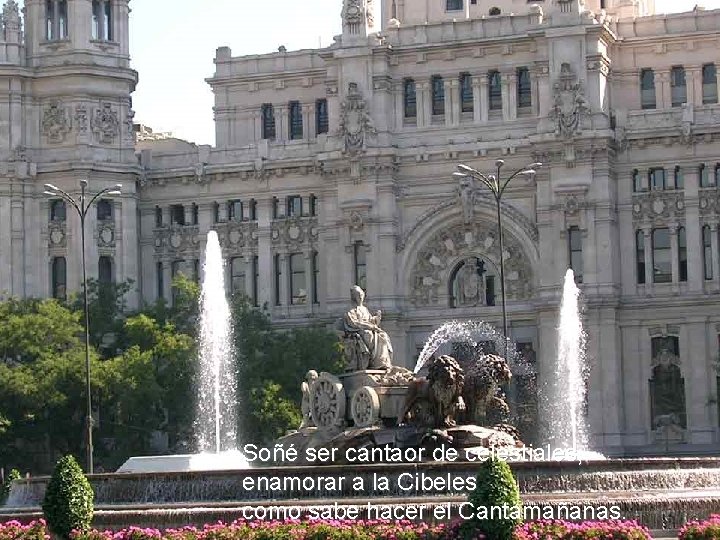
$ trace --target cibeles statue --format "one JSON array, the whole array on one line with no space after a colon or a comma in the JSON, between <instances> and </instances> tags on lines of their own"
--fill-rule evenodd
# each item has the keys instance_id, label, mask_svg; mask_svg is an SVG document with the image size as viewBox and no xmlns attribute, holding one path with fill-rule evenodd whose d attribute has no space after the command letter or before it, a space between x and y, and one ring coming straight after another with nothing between
<instances>
[{"instance_id":1,"label":"cibeles statue","mask_svg":"<svg viewBox=\"0 0 720 540\"><path fill-rule=\"evenodd\" d=\"M379 326L383 315L379 310L373 315L364 304L365 293L358 285L351 287L351 300L355 306L346 312L341 322L348 365L347 371L378 370L389 370L393 364L393 348L388 334Z\"/></svg>"}]
</instances>

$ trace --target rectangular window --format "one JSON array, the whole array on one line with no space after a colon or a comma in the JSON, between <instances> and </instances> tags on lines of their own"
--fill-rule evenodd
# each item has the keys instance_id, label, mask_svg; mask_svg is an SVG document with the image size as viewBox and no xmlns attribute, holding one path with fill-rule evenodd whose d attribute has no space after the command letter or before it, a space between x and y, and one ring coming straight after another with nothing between
<instances>
[{"instance_id":1,"label":"rectangular window","mask_svg":"<svg viewBox=\"0 0 720 540\"><path fill-rule=\"evenodd\" d=\"M213 204L213 222L216 223L216 224L220 222L220 204L216 202L214 203Z\"/></svg>"},{"instance_id":2,"label":"rectangular window","mask_svg":"<svg viewBox=\"0 0 720 540\"><path fill-rule=\"evenodd\" d=\"M243 220L243 205L241 200L232 200L227 202L228 216L228 221L239 222Z\"/></svg>"},{"instance_id":3,"label":"rectangular window","mask_svg":"<svg viewBox=\"0 0 720 540\"><path fill-rule=\"evenodd\" d=\"M295 253L290 255L290 279L291 301L291 305L299 305L306 304L308 300L307 285L306 280L304 255L301 253Z\"/></svg>"},{"instance_id":4,"label":"rectangular window","mask_svg":"<svg viewBox=\"0 0 720 540\"><path fill-rule=\"evenodd\" d=\"M717 79L716 64L707 64L702 67L702 84L703 104L713 104L718 102Z\"/></svg>"},{"instance_id":5,"label":"rectangular window","mask_svg":"<svg viewBox=\"0 0 720 540\"><path fill-rule=\"evenodd\" d=\"M460 90L461 112L464 113L472 113L474 109L474 102L472 82L472 76L468 73L462 73L460 76Z\"/></svg>"},{"instance_id":6,"label":"rectangular window","mask_svg":"<svg viewBox=\"0 0 720 540\"><path fill-rule=\"evenodd\" d=\"M156 205L155 210L155 226L159 228L163 226L163 215L162 210L163 209Z\"/></svg>"},{"instance_id":7,"label":"rectangular window","mask_svg":"<svg viewBox=\"0 0 720 540\"><path fill-rule=\"evenodd\" d=\"M671 70L671 99L673 108L681 106L687 102L687 92L685 72L684 67L673 67Z\"/></svg>"},{"instance_id":8,"label":"rectangular window","mask_svg":"<svg viewBox=\"0 0 720 540\"><path fill-rule=\"evenodd\" d=\"M720 186L720 164L716 164L714 170L714 185L716 186Z\"/></svg>"},{"instance_id":9,"label":"rectangular window","mask_svg":"<svg viewBox=\"0 0 720 540\"><path fill-rule=\"evenodd\" d=\"M684 177L682 169L679 165L674 168L674 187L679 190L684 188Z\"/></svg>"},{"instance_id":10,"label":"rectangular window","mask_svg":"<svg viewBox=\"0 0 720 540\"><path fill-rule=\"evenodd\" d=\"M356 242L354 245L354 272L355 284L362 288L363 290L367 291L367 276L366 253L365 245L361 242Z\"/></svg>"},{"instance_id":11,"label":"rectangular window","mask_svg":"<svg viewBox=\"0 0 720 540\"><path fill-rule=\"evenodd\" d=\"M286 217L302 217L302 197L298 195L294 196L289 196L287 199L287 208Z\"/></svg>"},{"instance_id":12,"label":"rectangular window","mask_svg":"<svg viewBox=\"0 0 720 540\"><path fill-rule=\"evenodd\" d=\"M57 222L66 222L66 204L64 200L60 199L54 199L50 201L50 220Z\"/></svg>"},{"instance_id":13,"label":"rectangular window","mask_svg":"<svg viewBox=\"0 0 720 540\"><path fill-rule=\"evenodd\" d=\"M319 262L319 255L317 251L313 251L312 256L312 290L313 304L319 304L318 285L319 287L319 275L320 271Z\"/></svg>"},{"instance_id":14,"label":"rectangular window","mask_svg":"<svg viewBox=\"0 0 720 540\"><path fill-rule=\"evenodd\" d=\"M704 164L701 164L698 168L699 181L700 187L704 188L705 187L709 187L714 186L714 180L709 173L708 167Z\"/></svg>"},{"instance_id":15,"label":"rectangular window","mask_svg":"<svg viewBox=\"0 0 720 540\"><path fill-rule=\"evenodd\" d=\"M709 280L713 279L712 251L711 230L710 226L706 225L702 229L703 255L704 273L704 279Z\"/></svg>"},{"instance_id":16,"label":"rectangular window","mask_svg":"<svg viewBox=\"0 0 720 540\"><path fill-rule=\"evenodd\" d=\"M113 38L112 9L111 0L104 0L104 17L103 21L104 27L104 39L112 42Z\"/></svg>"},{"instance_id":17,"label":"rectangular window","mask_svg":"<svg viewBox=\"0 0 720 540\"><path fill-rule=\"evenodd\" d=\"M302 109L301 104L297 101L291 101L289 104L289 138L292 140L303 139L303 126Z\"/></svg>"},{"instance_id":18,"label":"rectangular window","mask_svg":"<svg viewBox=\"0 0 720 540\"><path fill-rule=\"evenodd\" d=\"M113 261L111 257L107 256L100 256L98 262L98 279L99 283L104 284L109 284L113 282Z\"/></svg>"},{"instance_id":19,"label":"rectangular window","mask_svg":"<svg viewBox=\"0 0 720 540\"><path fill-rule=\"evenodd\" d=\"M460 11L464 9L464 1L462 0L446 0L446 11Z\"/></svg>"},{"instance_id":20,"label":"rectangular window","mask_svg":"<svg viewBox=\"0 0 720 540\"><path fill-rule=\"evenodd\" d=\"M97 202L96 211L97 209L97 221L112 221L113 217L113 209L112 202L106 199L102 199Z\"/></svg>"},{"instance_id":21,"label":"rectangular window","mask_svg":"<svg viewBox=\"0 0 720 540\"><path fill-rule=\"evenodd\" d=\"M687 242L685 229L684 227L680 227L677 232L678 240L678 259L679 281L682 282L687 282Z\"/></svg>"},{"instance_id":22,"label":"rectangular window","mask_svg":"<svg viewBox=\"0 0 720 540\"><path fill-rule=\"evenodd\" d=\"M665 190L666 186L665 181L665 172L664 168L652 168L649 172L649 183L652 190Z\"/></svg>"},{"instance_id":23,"label":"rectangular window","mask_svg":"<svg viewBox=\"0 0 720 540\"><path fill-rule=\"evenodd\" d=\"M101 39L101 25L102 17L100 1L98 0L93 0L92 5L92 39L97 40Z\"/></svg>"},{"instance_id":24,"label":"rectangular window","mask_svg":"<svg viewBox=\"0 0 720 540\"><path fill-rule=\"evenodd\" d=\"M245 263L242 257L233 257L230 262L230 280L231 292L234 294L239 294L246 295L245 278Z\"/></svg>"},{"instance_id":25,"label":"rectangular window","mask_svg":"<svg viewBox=\"0 0 720 540\"><path fill-rule=\"evenodd\" d=\"M162 262L156 262L156 275L157 297L159 299L164 299L164 268Z\"/></svg>"},{"instance_id":26,"label":"rectangular window","mask_svg":"<svg viewBox=\"0 0 720 540\"><path fill-rule=\"evenodd\" d=\"M632 174L633 182L633 192L640 192L648 190L646 184L644 185L643 179L643 175L641 175L637 169L634 169Z\"/></svg>"},{"instance_id":27,"label":"rectangular window","mask_svg":"<svg viewBox=\"0 0 720 540\"><path fill-rule=\"evenodd\" d=\"M254 221L258 220L257 219L257 202L254 198L249 201L249 220Z\"/></svg>"},{"instance_id":28,"label":"rectangular window","mask_svg":"<svg viewBox=\"0 0 720 540\"><path fill-rule=\"evenodd\" d=\"M329 128L329 124L328 107L327 99L317 99L316 102L315 114L316 118L316 133L321 134L328 133Z\"/></svg>"},{"instance_id":29,"label":"rectangular window","mask_svg":"<svg viewBox=\"0 0 720 540\"><path fill-rule=\"evenodd\" d=\"M311 194L309 199L310 211L310 216L314 216L313 217L317 216L318 205L318 201L317 197L313 194Z\"/></svg>"},{"instance_id":30,"label":"rectangular window","mask_svg":"<svg viewBox=\"0 0 720 540\"><path fill-rule=\"evenodd\" d=\"M417 110L416 87L413 79L405 79L403 85L403 94L404 116L407 119L416 118L417 114Z\"/></svg>"},{"instance_id":31,"label":"rectangular window","mask_svg":"<svg viewBox=\"0 0 720 540\"><path fill-rule=\"evenodd\" d=\"M193 203L191 208L192 218L192 225L198 225L199 223L199 206L195 203Z\"/></svg>"},{"instance_id":32,"label":"rectangular window","mask_svg":"<svg viewBox=\"0 0 720 540\"><path fill-rule=\"evenodd\" d=\"M276 306L281 306L281 283L282 275L281 260L280 255L276 254L273 259L274 266L273 270L274 274L274 302Z\"/></svg>"},{"instance_id":33,"label":"rectangular window","mask_svg":"<svg viewBox=\"0 0 720 540\"><path fill-rule=\"evenodd\" d=\"M489 108L491 111L496 110L502 110L502 101L501 78L499 71L492 71L488 73L489 103Z\"/></svg>"},{"instance_id":34,"label":"rectangular window","mask_svg":"<svg viewBox=\"0 0 720 540\"><path fill-rule=\"evenodd\" d=\"M652 250L653 272L653 283L667 283L672 281L672 258L670 238L670 233L668 228L657 228L652 231Z\"/></svg>"},{"instance_id":35,"label":"rectangular window","mask_svg":"<svg viewBox=\"0 0 720 540\"><path fill-rule=\"evenodd\" d=\"M171 213L171 225L185 225L185 214L183 205L173 205L170 207Z\"/></svg>"},{"instance_id":36,"label":"rectangular window","mask_svg":"<svg viewBox=\"0 0 720 540\"><path fill-rule=\"evenodd\" d=\"M656 98L654 74L653 69L642 69L640 75L641 99L641 109L656 109Z\"/></svg>"},{"instance_id":37,"label":"rectangular window","mask_svg":"<svg viewBox=\"0 0 720 540\"><path fill-rule=\"evenodd\" d=\"M259 260L258 256L253 256L252 260L253 270L252 293L252 298L253 304L256 308L259 304L258 299L258 295L259 271Z\"/></svg>"},{"instance_id":38,"label":"rectangular window","mask_svg":"<svg viewBox=\"0 0 720 540\"><path fill-rule=\"evenodd\" d=\"M568 232L569 265L575 275L575 279L577 283L582 283L583 275L582 243L582 234L578 227L570 227Z\"/></svg>"},{"instance_id":39,"label":"rectangular window","mask_svg":"<svg viewBox=\"0 0 720 540\"><path fill-rule=\"evenodd\" d=\"M517 70L517 103L519 108L528 108L532 106L531 87L531 83L530 74L528 68L522 67Z\"/></svg>"},{"instance_id":40,"label":"rectangular window","mask_svg":"<svg viewBox=\"0 0 720 540\"><path fill-rule=\"evenodd\" d=\"M272 217L273 219L277 219L280 217L279 213L280 209L279 200L277 197L273 197L272 202Z\"/></svg>"},{"instance_id":41,"label":"rectangular window","mask_svg":"<svg viewBox=\"0 0 720 540\"><path fill-rule=\"evenodd\" d=\"M272 104L263 104L261 109L262 121L262 139L274 140L276 136L275 123L274 108Z\"/></svg>"},{"instance_id":42,"label":"rectangular window","mask_svg":"<svg viewBox=\"0 0 720 540\"><path fill-rule=\"evenodd\" d=\"M638 284L646 284L645 253L645 236L643 230L638 230L636 233L636 278Z\"/></svg>"},{"instance_id":43,"label":"rectangular window","mask_svg":"<svg viewBox=\"0 0 720 540\"><path fill-rule=\"evenodd\" d=\"M66 261L65 257L56 257L52 259L52 266L51 270L52 278L52 294L53 298L64 300L66 299L67 291L67 284Z\"/></svg>"},{"instance_id":44,"label":"rectangular window","mask_svg":"<svg viewBox=\"0 0 720 540\"><path fill-rule=\"evenodd\" d=\"M431 80L432 92L432 114L436 116L445 114L445 94L443 77L438 76L433 76Z\"/></svg>"}]
</instances>

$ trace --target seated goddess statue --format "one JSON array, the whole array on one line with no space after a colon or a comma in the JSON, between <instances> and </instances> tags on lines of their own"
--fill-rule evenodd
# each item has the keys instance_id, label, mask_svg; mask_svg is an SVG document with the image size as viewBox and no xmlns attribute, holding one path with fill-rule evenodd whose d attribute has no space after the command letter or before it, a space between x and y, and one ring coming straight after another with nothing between
<instances>
[{"instance_id":1,"label":"seated goddess statue","mask_svg":"<svg viewBox=\"0 0 720 540\"><path fill-rule=\"evenodd\" d=\"M351 298L355 306L344 315L341 323L345 336L345 344L346 352L349 363L347 367L348 371L373 370L387 370L392 367L393 351L390 339L387 333L379 327L381 320L382 313L378 310L374 316L363 304L366 293L358 286L352 286L351 291Z\"/></svg>"}]
</instances>

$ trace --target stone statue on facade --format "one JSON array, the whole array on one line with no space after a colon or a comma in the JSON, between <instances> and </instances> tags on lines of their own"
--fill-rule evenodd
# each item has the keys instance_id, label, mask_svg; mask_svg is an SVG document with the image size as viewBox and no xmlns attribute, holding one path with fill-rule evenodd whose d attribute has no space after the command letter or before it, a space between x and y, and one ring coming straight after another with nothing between
<instances>
[{"instance_id":1,"label":"stone statue on facade","mask_svg":"<svg viewBox=\"0 0 720 540\"><path fill-rule=\"evenodd\" d=\"M458 306L477 306L485 304L485 297L484 262L474 258L468 258L458 272L456 279L457 287L457 302Z\"/></svg>"},{"instance_id":2,"label":"stone statue on facade","mask_svg":"<svg viewBox=\"0 0 720 540\"><path fill-rule=\"evenodd\" d=\"M344 140L344 152L348 155L353 156L364 150L367 142L367 136L376 132L365 101L359 88L357 83L351 82L348 86L347 98L341 103L340 130Z\"/></svg>"},{"instance_id":3,"label":"stone statue on facade","mask_svg":"<svg viewBox=\"0 0 720 540\"><path fill-rule=\"evenodd\" d=\"M386 370L392 368L393 354L393 348L388 334L380 328L382 314L379 310L373 315L363 304L365 297L364 291L358 285L351 287L351 297L354 307L345 314L342 320L342 329L344 333L344 342L348 362L347 371L357 371L369 369Z\"/></svg>"},{"instance_id":4,"label":"stone statue on facade","mask_svg":"<svg viewBox=\"0 0 720 540\"><path fill-rule=\"evenodd\" d=\"M552 113L556 123L555 134L565 139L572 139L581 129L581 121L588 112L589 107L584 95L582 82L577 80L568 63L563 63L558 81L554 84L554 103Z\"/></svg>"}]
</instances>

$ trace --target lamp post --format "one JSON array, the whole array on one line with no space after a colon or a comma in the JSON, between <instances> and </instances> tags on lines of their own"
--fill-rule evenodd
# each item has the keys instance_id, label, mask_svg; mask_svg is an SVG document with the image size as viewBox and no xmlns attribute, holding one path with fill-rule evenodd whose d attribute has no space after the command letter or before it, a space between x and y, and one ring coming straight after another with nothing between
<instances>
[{"instance_id":1,"label":"lamp post","mask_svg":"<svg viewBox=\"0 0 720 540\"><path fill-rule=\"evenodd\" d=\"M111 188L106 188L97 193L88 202L86 194L88 181L84 179L80 181L81 193L78 200L63 190L51 184L44 184L44 194L56 198L60 198L75 209L80 219L81 233L81 251L83 290L83 295L85 326L86 408L87 466L87 474L93 474L93 451L92 432L93 426L91 396L90 369L89 311L87 288L87 282L85 248L85 225L88 212L94 203L103 195L114 196L120 196L122 185L118 184Z\"/></svg>"},{"instance_id":2,"label":"lamp post","mask_svg":"<svg viewBox=\"0 0 720 540\"><path fill-rule=\"evenodd\" d=\"M537 168L541 167L542 163L533 163L512 173L504 180L500 180L501 170L505 163L501 158L495 162L496 174L486 175L464 164L457 165L458 172L452 173L454 177L462 179L468 178L479 181L487 187L494 197L496 204L500 258L500 277L502 312L502 319L505 353L506 360L508 355L508 337L506 305L504 261L504 247L501 205L502 197L509 183L516 177L534 175Z\"/></svg>"}]
</instances>

